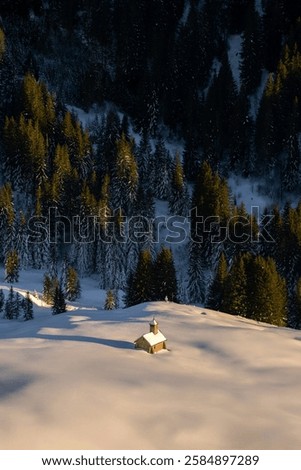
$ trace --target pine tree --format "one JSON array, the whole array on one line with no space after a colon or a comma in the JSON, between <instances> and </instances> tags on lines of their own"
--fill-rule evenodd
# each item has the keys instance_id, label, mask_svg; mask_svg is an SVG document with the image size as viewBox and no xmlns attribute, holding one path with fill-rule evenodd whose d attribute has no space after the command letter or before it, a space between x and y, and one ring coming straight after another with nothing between
<instances>
[{"instance_id":1,"label":"pine tree","mask_svg":"<svg viewBox=\"0 0 301 470\"><path fill-rule=\"evenodd\" d=\"M72 266L68 266L66 276L66 280L65 289L66 299L74 301L80 297L81 288L77 272L76 271Z\"/></svg>"},{"instance_id":2,"label":"pine tree","mask_svg":"<svg viewBox=\"0 0 301 470\"><path fill-rule=\"evenodd\" d=\"M218 173L214 172L211 167L207 162L202 162L200 170L194 188L192 199L191 222L191 238L192 240L190 254L191 264L189 272L192 276L193 283L196 287L198 283L203 291L202 296L203 300L195 300L196 303L204 300L205 291L204 280L201 272L207 267L210 268L217 258L219 247L219 242L222 236L221 227L227 226L231 215L231 209L229 189L227 182L223 179L219 177ZM198 273L195 279L194 273ZM189 285L192 287L191 280Z\"/></svg>"},{"instance_id":3,"label":"pine tree","mask_svg":"<svg viewBox=\"0 0 301 470\"><path fill-rule=\"evenodd\" d=\"M57 286L58 288L59 283L58 279L55 277L50 276L47 272L44 276L43 285L43 299L46 303L50 305L53 304L54 297Z\"/></svg>"},{"instance_id":4,"label":"pine tree","mask_svg":"<svg viewBox=\"0 0 301 470\"><path fill-rule=\"evenodd\" d=\"M248 317L258 321L264 322L280 326L286 326L287 320L287 292L284 279L278 274L274 260L270 258L265 259L260 256L251 259L247 270L249 270L249 286L247 291L248 301Z\"/></svg>"},{"instance_id":5,"label":"pine tree","mask_svg":"<svg viewBox=\"0 0 301 470\"><path fill-rule=\"evenodd\" d=\"M5 303L4 314L4 318L11 320L14 318L15 308L14 309L15 298L15 294L13 290L13 287L11 286Z\"/></svg>"},{"instance_id":6,"label":"pine tree","mask_svg":"<svg viewBox=\"0 0 301 470\"><path fill-rule=\"evenodd\" d=\"M30 295L28 291L27 290L26 297L22 300L22 304L21 304L23 311L23 318L25 321L30 320L34 318L33 313L33 303L31 299L30 300Z\"/></svg>"},{"instance_id":7,"label":"pine tree","mask_svg":"<svg viewBox=\"0 0 301 470\"><path fill-rule=\"evenodd\" d=\"M292 328L301 329L301 278L299 278L296 285L295 291L293 294L290 304L290 311L288 319L288 326Z\"/></svg>"},{"instance_id":8,"label":"pine tree","mask_svg":"<svg viewBox=\"0 0 301 470\"><path fill-rule=\"evenodd\" d=\"M189 198L186 184L185 183L183 170L179 155L177 154L173 171L172 170L171 185L171 189L169 197L169 213L172 215L187 216L188 212Z\"/></svg>"},{"instance_id":9,"label":"pine tree","mask_svg":"<svg viewBox=\"0 0 301 470\"><path fill-rule=\"evenodd\" d=\"M66 305L65 300L64 293L60 284L55 289L53 300L53 304L52 309L53 315L64 313L66 310Z\"/></svg>"},{"instance_id":10,"label":"pine tree","mask_svg":"<svg viewBox=\"0 0 301 470\"><path fill-rule=\"evenodd\" d=\"M227 261L223 252L220 257L215 276L211 285L209 291L208 297L206 302L206 306L214 310L220 310L222 302L226 294L225 291L225 286L227 279L228 274Z\"/></svg>"},{"instance_id":11,"label":"pine tree","mask_svg":"<svg viewBox=\"0 0 301 470\"><path fill-rule=\"evenodd\" d=\"M170 301L177 302L178 289L177 284L176 272L174 264L173 255L171 249L163 247L158 254L154 266L155 277L154 282L154 296L155 300L165 300L166 298Z\"/></svg>"},{"instance_id":12,"label":"pine tree","mask_svg":"<svg viewBox=\"0 0 301 470\"><path fill-rule=\"evenodd\" d=\"M278 113L277 108L277 91L273 75L271 73L266 84L265 90L261 100L256 122L255 142L257 153L257 160L255 164L256 173L262 174L267 173L270 181L273 181L272 190L275 186L275 180L278 175L279 167L278 159L280 150L277 132L277 122L276 117Z\"/></svg>"},{"instance_id":13,"label":"pine tree","mask_svg":"<svg viewBox=\"0 0 301 470\"><path fill-rule=\"evenodd\" d=\"M298 133L300 117L298 108L299 104L298 98L295 97L290 115L287 133L289 135L285 139L284 149L287 153L287 157L284 169L282 176L282 183L285 190L290 191L294 191L298 186L300 179L300 175L301 153L299 142Z\"/></svg>"},{"instance_id":14,"label":"pine tree","mask_svg":"<svg viewBox=\"0 0 301 470\"><path fill-rule=\"evenodd\" d=\"M18 253L14 250L7 254L5 265L5 281L9 283L11 283L18 282L19 276L19 260Z\"/></svg>"},{"instance_id":15,"label":"pine tree","mask_svg":"<svg viewBox=\"0 0 301 470\"><path fill-rule=\"evenodd\" d=\"M283 223L282 230L282 239L279 243L278 239L279 249L276 258L278 262L279 273L285 278L287 285L288 291L292 292L300 274L300 269L299 269L301 257L300 244L300 224L301 220L300 213L300 207L296 209L292 208L289 203L286 203L282 216Z\"/></svg>"},{"instance_id":16,"label":"pine tree","mask_svg":"<svg viewBox=\"0 0 301 470\"><path fill-rule=\"evenodd\" d=\"M151 189L151 185L149 175L151 166L152 158L152 150L149 139L149 136L147 132L142 132L142 136L137 152L137 160L139 175L139 182L141 186L145 189Z\"/></svg>"},{"instance_id":17,"label":"pine tree","mask_svg":"<svg viewBox=\"0 0 301 470\"><path fill-rule=\"evenodd\" d=\"M154 288L154 268L151 254L149 250L140 250L137 266L134 272L129 275L127 283L127 287L126 304L128 307L134 305L152 300L156 294L155 295Z\"/></svg>"},{"instance_id":18,"label":"pine tree","mask_svg":"<svg viewBox=\"0 0 301 470\"><path fill-rule=\"evenodd\" d=\"M2 289L0 289L0 313L2 313L4 308L5 302L5 297Z\"/></svg>"},{"instance_id":19,"label":"pine tree","mask_svg":"<svg viewBox=\"0 0 301 470\"><path fill-rule=\"evenodd\" d=\"M283 176L283 185L285 190L290 191L294 191L298 187L300 180L300 171L301 153L299 143L298 135L297 134L290 136L287 146L288 154Z\"/></svg>"},{"instance_id":20,"label":"pine tree","mask_svg":"<svg viewBox=\"0 0 301 470\"><path fill-rule=\"evenodd\" d=\"M14 251L15 229L15 217L13 195L11 184L7 183L0 190L0 238L1 242L0 247L0 259L3 264L6 260L8 258L8 254ZM10 261L15 261L13 256ZM13 268L13 263L11 263L11 268Z\"/></svg>"},{"instance_id":21,"label":"pine tree","mask_svg":"<svg viewBox=\"0 0 301 470\"><path fill-rule=\"evenodd\" d=\"M3 140L5 151L5 156L3 159L3 168L4 174L9 182L10 181L12 185L13 183L13 188L20 187L21 183L20 153L20 145L21 145L18 127L15 117L11 117L5 116L3 134Z\"/></svg>"},{"instance_id":22,"label":"pine tree","mask_svg":"<svg viewBox=\"0 0 301 470\"><path fill-rule=\"evenodd\" d=\"M20 295L18 292L16 292L13 304L13 313L14 319L18 319L20 315L20 311L22 303Z\"/></svg>"},{"instance_id":23,"label":"pine tree","mask_svg":"<svg viewBox=\"0 0 301 470\"><path fill-rule=\"evenodd\" d=\"M224 294L221 303L220 309L225 312L235 315L238 315L246 317L248 314L248 312L247 282L248 282L245 263L245 255L239 255L234 261L232 266L226 279L223 292Z\"/></svg>"},{"instance_id":24,"label":"pine tree","mask_svg":"<svg viewBox=\"0 0 301 470\"><path fill-rule=\"evenodd\" d=\"M55 149L54 164L54 171L52 185L52 201L57 204L58 204L62 196L65 189L66 181L70 180L72 168L70 162L69 153L67 145L62 146L58 144Z\"/></svg>"},{"instance_id":25,"label":"pine tree","mask_svg":"<svg viewBox=\"0 0 301 470\"><path fill-rule=\"evenodd\" d=\"M120 138L120 121L117 113L115 110L111 109L108 113L104 124L104 128L98 145L96 158L99 169L103 174L107 174L110 179L116 174L116 166L117 160L116 143Z\"/></svg>"},{"instance_id":26,"label":"pine tree","mask_svg":"<svg viewBox=\"0 0 301 470\"><path fill-rule=\"evenodd\" d=\"M274 259L279 270L282 265L281 260L285 245L284 234L283 220L282 216L278 207L276 206L270 211L266 210L263 215L263 217L266 215L272 215L272 218L268 226L269 237L264 231L263 236L260 240L260 246L259 251L262 256L266 257L270 257Z\"/></svg>"},{"instance_id":27,"label":"pine tree","mask_svg":"<svg viewBox=\"0 0 301 470\"><path fill-rule=\"evenodd\" d=\"M189 263L188 274L189 278L188 283L188 296L189 302L196 304L205 302L207 284L206 286L205 270L203 258L203 248L202 244L198 242L190 241L189 248Z\"/></svg>"},{"instance_id":28,"label":"pine tree","mask_svg":"<svg viewBox=\"0 0 301 470\"><path fill-rule=\"evenodd\" d=\"M110 288L107 292L104 307L105 310L115 310L116 308L116 299L114 293Z\"/></svg>"},{"instance_id":29,"label":"pine tree","mask_svg":"<svg viewBox=\"0 0 301 470\"><path fill-rule=\"evenodd\" d=\"M77 272L76 271L73 267L70 266L67 268L65 285L64 289L66 297L68 300L73 301L77 300L80 296L81 290L80 283Z\"/></svg>"},{"instance_id":30,"label":"pine tree","mask_svg":"<svg viewBox=\"0 0 301 470\"><path fill-rule=\"evenodd\" d=\"M33 75L29 73L27 73L24 78L23 83L23 104L26 118L34 120L36 122L44 122L45 118L45 108L44 106L42 89L41 85L38 83Z\"/></svg>"},{"instance_id":31,"label":"pine tree","mask_svg":"<svg viewBox=\"0 0 301 470\"><path fill-rule=\"evenodd\" d=\"M20 267L22 269L26 269L29 265L29 254L28 237L28 233L26 219L22 211L21 210L18 217L15 221L15 239L14 241L16 250L18 254Z\"/></svg>"},{"instance_id":32,"label":"pine tree","mask_svg":"<svg viewBox=\"0 0 301 470\"><path fill-rule=\"evenodd\" d=\"M159 136L157 140L153 157L151 161L150 174L150 179L152 183L152 188L154 196L160 199L167 199L170 193L171 171L172 166L169 153L166 149L162 136Z\"/></svg>"},{"instance_id":33,"label":"pine tree","mask_svg":"<svg viewBox=\"0 0 301 470\"><path fill-rule=\"evenodd\" d=\"M126 215L130 215L132 212L132 208L133 204L136 200L136 196L137 192L139 179L137 163L133 151L133 143L127 140L124 133L117 142L117 151L116 174L113 180L113 184L112 197L115 209L122 209Z\"/></svg>"},{"instance_id":34,"label":"pine tree","mask_svg":"<svg viewBox=\"0 0 301 470\"><path fill-rule=\"evenodd\" d=\"M203 113L204 124L202 129L203 137L203 144L205 156L209 162L213 169L217 170L222 162L223 158L229 151L233 143L235 131L235 116L238 96L237 89L232 73L227 54L225 53L223 59L222 66L217 76L214 76L205 101Z\"/></svg>"},{"instance_id":35,"label":"pine tree","mask_svg":"<svg viewBox=\"0 0 301 470\"><path fill-rule=\"evenodd\" d=\"M224 295L221 308L228 313L239 315L255 320L281 326L285 326L287 321L287 292L284 279L278 274L274 260L270 258L264 258L260 256L253 256L248 253L239 255L235 260L226 281Z\"/></svg>"},{"instance_id":36,"label":"pine tree","mask_svg":"<svg viewBox=\"0 0 301 470\"><path fill-rule=\"evenodd\" d=\"M127 282L125 290L124 302L126 307L129 307L133 305L133 301L135 294L134 274L134 272L129 272L128 276L127 277Z\"/></svg>"}]
</instances>

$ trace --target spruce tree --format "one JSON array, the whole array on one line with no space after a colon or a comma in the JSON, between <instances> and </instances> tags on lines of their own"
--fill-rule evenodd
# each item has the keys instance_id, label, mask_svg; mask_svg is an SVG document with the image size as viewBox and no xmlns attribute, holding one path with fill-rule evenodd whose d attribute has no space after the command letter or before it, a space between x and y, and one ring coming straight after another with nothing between
<instances>
[{"instance_id":1,"label":"spruce tree","mask_svg":"<svg viewBox=\"0 0 301 470\"><path fill-rule=\"evenodd\" d=\"M113 290L109 289L107 292L105 301L104 308L106 310L115 310L116 308L116 299Z\"/></svg>"},{"instance_id":2,"label":"spruce tree","mask_svg":"<svg viewBox=\"0 0 301 470\"><path fill-rule=\"evenodd\" d=\"M247 270L249 270L249 284L247 292L248 300L248 317L255 320L272 324L279 326L286 326L287 320L287 292L284 279L278 274L274 260L270 258L265 259L260 256L251 258Z\"/></svg>"},{"instance_id":3,"label":"spruce tree","mask_svg":"<svg viewBox=\"0 0 301 470\"><path fill-rule=\"evenodd\" d=\"M130 215L132 212L133 204L136 200L139 179L137 163L133 151L133 142L127 140L123 133L121 137L117 142L116 174L112 182L113 183L112 190L112 198L115 209L122 209L126 215Z\"/></svg>"},{"instance_id":4,"label":"spruce tree","mask_svg":"<svg viewBox=\"0 0 301 470\"><path fill-rule=\"evenodd\" d=\"M137 160L139 175L139 181L140 185L142 185L144 189L151 189L151 184L149 176L151 166L152 158L152 150L151 145L149 140L149 136L147 132L142 132L142 136L137 152Z\"/></svg>"},{"instance_id":5,"label":"spruce tree","mask_svg":"<svg viewBox=\"0 0 301 470\"><path fill-rule=\"evenodd\" d=\"M133 274L129 276L127 286L126 306L134 305L152 300L156 294L154 291L154 279L155 273L151 254L149 250L143 250L139 252L139 257L136 269Z\"/></svg>"},{"instance_id":6,"label":"spruce tree","mask_svg":"<svg viewBox=\"0 0 301 470\"><path fill-rule=\"evenodd\" d=\"M20 268L25 269L29 266L29 262L28 231L27 222L25 217L22 211L20 211L19 216L15 222L16 229L15 230L15 245L19 258Z\"/></svg>"},{"instance_id":7,"label":"spruce tree","mask_svg":"<svg viewBox=\"0 0 301 470\"><path fill-rule=\"evenodd\" d=\"M53 304L54 297L56 288L58 287L59 283L57 277L52 277L47 272L44 276L43 285L43 299L46 303L50 305Z\"/></svg>"},{"instance_id":8,"label":"spruce tree","mask_svg":"<svg viewBox=\"0 0 301 470\"><path fill-rule=\"evenodd\" d=\"M127 282L125 290L124 302L127 308L133 305L133 301L135 294L134 276L134 272L130 272L127 277Z\"/></svg>"},{"instance_id":9,"label":"spruce tree","mask_svg":"<svg viewBox=\"0 0 301 470\"><path fill-rule=\"evenodd\" d=\"M171 171L172 167L169 153L166 148L162 136L160 135L157 140L153 157L151 161L150 174L149 176L152 184L153 195L160 199L167 199L170 193Z\"/></svg>"},{"instance_id":10,"label":"spruce tree","mask_svg":"<svg viewBox=\"0 0 301 470\"><path fill-rule=\"evenodd\" d=\"M77 300L80 296L81 290L80 283L77 272L72 266L67 267L65 286L64 290L66 295L66 298L71 301L73 301Z\"/></svg>"},{"instance_id":11,"label":"spruce tree","mask_svg":"<svg viewBox=\"0 0 301 470\"><path fill-rule=\"evenodd\" d=\"M215 276L211 285L209 291L208 297L206 302L206 306L214 310L220 310L222 302L226 294L225 291L225 286L227 279L228 274L227 261L223 252L220 257Z\"/></svg>"},{"instance_id":12,"label":"spruce tree","mask_svg":"<svg viewBox=\"0 0 301 470\"><path fill-rule=\"evenodd\" d=\"M288 318L288 326L292 328L301 329L301 278L299 278L296 284L295 290L293 293L290 303L290 310Z\"/></svg>"},{"instance_id":13,"label":"spruce tree","mask_svg":"<svg viewBox=\"0 0 301 470\"><path fill-rule=\"evenodd\" d=\"M221 303L220 309L225 312L230 314L244 316L245 318L248 314L248 301L247 290L248 282L245 263L245 255L239 255L234 261L226 280L223 291L223 297Z\"/></svg>"},{"instance_id":14,"label":"spruce tree","mask_svg":"<svg viewBox=\"0 0 301 470\"><path fill-rule=\"evenodd\" d=\"M11 283L18 282L19 278L19 259L18 254L16 250L13 250L8 253L6 258L5 267L5 281L9 283Z\"/></svg>"},{"instance_id":15,"label":"spruce tree","mask_svg":"<svg viewBox=\"0 0 301 470\"><path fill-rule=\"evenodd\" d=\"M15 294L13 290L13 287L11 286L5 303L4 314L4 318L11 320L14 318L15 308Z\"/></svg>"},{"instance_id":16,"label":"spruce tree","mask_svg":"<svg viewBox=\"0 0 301 470\"><path fill-rule=\"evenodd\" d=\"M203 144L205 156L209 162L213 169L217 170L223 158L229 151L233 142L235 131L235 118L238 95L236 85L234 81L227 54L225 53L223 59L222 66L217 76L214 76L209 89L204 106L203 118L204 122L202 130L203 136Z\"/></svg>"},{"instance_id":17,"label":"spruce tree","mask_svg":"<svg viewBox=\"0 0 301 470\"><path fill-rule=\"evenodd\" d=\"M273 75L270 74L260 103L256 123L255 141L257 153L257 160L255 164L255 171L260 174L268 173L268 177L273 183L272 187L274 188L275 178L277 175L279 150L276 121L277 109L277 93Z\"/></svg>"},{"instance_id":18,"label":"spruce tree","mask_svg":"<svg viewBox=\"0 0 301 470\"><path fill-rule=\"evenodd\" d=\"M294 191L298 186L300 179L300 175L301 153L299 141L298 133L300 118L300 114L298 109L299 105L299 101L296 96L293 103L291 112L289 112L290 116L289 122L287 125L287 136L284 140L284 150L287 154L287 157L282 176L282 180L281 183L283 184L284 190L290 191ZM287 121L287 113L285 113L285 117Z\"/></svg>"},{"instance_id":19,"label":"spruce tree","mask_svg":"<svg viewBox=\"0 0 301 470\"><path fill-rule=\"evenodd\" d=\"M116 173L117 156L116 147L116 143L120 138L120 120L118 115L115 110L112 109L107 113L106 118L101 135L97 148L97 152L96 159L99 170L104 174L107 174L109 178L112 178Z\"/></svg>"},{"instance_id":20,"label":"spruce tree","mask_svg":"<svg viewBox=\"0 0 301 470\"><path fill-rule=\"evenodd\" d=\"M188 212L189 198L186 184L185 183L183 169L180 159L179 155L177 154L171 178L171 189L169 197L169 213L172 215L186 216Z\"/></svg>"},{"instance_id":21,"label":"spruce tree","mask_svg":"<svg viewBox=\"0 0 301 470\"><path fill-rule=\"evenodd\" d=\"M0 289L0 313L2 313L4 308L5 302L5 297L2 289Z\"/></svg>"},{"instance_id":22,"label":"spruce tree","mask_svg":"<svg viewBox=\"0 0 301 470\"><path fill-rule=\"evenodd\" d=\"M22 303L20 295L18 292L16 292L13 305L14 317L14 319L18 319L20 315L20 311Z\"/></svg>"},{"instance_id":23,"label":"spruce tree","mask_svg":"<svg viewBox=\"0 0 301 470\"><path fill-rule=\"evenodd\" d=\"M25 321L33 319L33 303L31 299L30 298L29 292L27 290L26 297L22 300L22 304L21 304L23 311L23 318Z\"/></svg>"},{"instance_id":24,"label":"spruce tree","mask_svg":"<svg viewBox=\"0 0 301 470\"><path fill-rule=\"evenodd\" d=\"M163 247L158 254L156 260L154 264L154 271L155 275L154 282L154 296L155 300L168 300L173 302L177 302L178 289L177 284L176 272L174 264L173 256L172 252L170 248Z\"/></svg>"},{"instance_id":25,"label":"spruce tree","mask_svg":"<svg viewBox=\"0 0 301 470\"><path fill-rule=\"evenodd\" d=\"M282 216L283 223L282 232L282 239L279 243L279 250L277 254L278 266L279 272L285 279L287 283L287 287L290 292L292 292L300 274L300 268L299 268L301 259L300 240L300 225L301 221L300 210L300 206L295 209L291 207L289 203L286 203Z\"/></svg>"},{"instance_id":26,"label":"spruce tree","mask_svg":"<svg viewBox=\"0 0 301 470\"><path fill-rule=\"evenodd\" d=\"M55 288L55 290L53 300L53 304L52 309L53 315L54 315L66 312L66 304L63 290L60 284Z\"/></svg>"},{"instance_id":27,"label":"spruce tree","mask_svg":"<svg viewBox=\"0 0 301 470\"><path fill-rule=\"evenodd\" d=\"M203 254L203 245L199 242L190 241L189 246L189 263L188 274L189 278L188 283L188 298L190 302L196 304L205 302L207 284L206 286L205 270Z\"/></svg>"}]
</instances>

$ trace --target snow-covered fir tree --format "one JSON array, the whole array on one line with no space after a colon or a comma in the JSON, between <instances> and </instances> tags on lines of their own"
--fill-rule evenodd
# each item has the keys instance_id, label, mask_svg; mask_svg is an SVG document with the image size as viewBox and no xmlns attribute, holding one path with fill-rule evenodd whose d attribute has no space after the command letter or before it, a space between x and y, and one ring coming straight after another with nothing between
<instances>
[{"instance_id":1,"label":"snow-covered fir tree","mask_svg":"<svg viewBox=\"0 0 301 470\"><path fill-rule=\"evenodd\" d=\"M156 141L155 150L151 161L150 176L152 182L153 188L157 188L154 194L157 198L162 199L168 199L170 192L172 165L170 155L165 146L162 136L159 136Z\"/></svg>"},{"instance_id":2,"label":"snow-covered fir tree","mask_svg":"<svg viewBox=\"0 0 301 470\"><path fill-rule=\"evenodd\" d=\"M205 272L204 261L203 263L202 245L196 242L190 241L189 246L189 258L188 281L188 286L187 286L189 302L196 304L202 303L205 301L207 289L207 282Z\"/></svg>"}]
</instances>

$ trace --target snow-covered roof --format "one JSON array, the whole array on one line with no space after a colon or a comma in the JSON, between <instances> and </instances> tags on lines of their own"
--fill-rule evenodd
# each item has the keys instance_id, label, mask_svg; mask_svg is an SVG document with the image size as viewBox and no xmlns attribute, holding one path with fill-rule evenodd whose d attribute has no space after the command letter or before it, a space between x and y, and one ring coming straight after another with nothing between
<instances>
[{"instance_id":1,"label":"snow-covered roof","mask_svg":"<svg viewBox=\"0 0 301 470\"><path fill-rule=\"evenodd\" d=\"M155 326L159 324L158 323L155 319L154 317L153 319L150 323L151 326Z\"/></svg>"},{"instance_id":2,"label":"snow-covered roof","mask_svg":"<svg viewBox=\"0 0 301 470\"><path fill-rule=\"evenodd\" d=\"M150 332L144 335L143 334L143 338L151 345L149 346L153 346L166 340L165 336L159 330L157 334Z\"/></svg>"}]
</instances>

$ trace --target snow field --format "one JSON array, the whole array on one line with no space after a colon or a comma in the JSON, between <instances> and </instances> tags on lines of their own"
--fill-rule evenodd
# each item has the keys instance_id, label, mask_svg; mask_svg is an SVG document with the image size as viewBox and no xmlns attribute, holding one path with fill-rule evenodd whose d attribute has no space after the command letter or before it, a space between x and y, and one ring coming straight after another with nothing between
<instances>
[{"instance_id":1,"label":"snow field","mask_svg":"<svg viewBox=\"0 0 301 470\"><path fill-rule=\"evenodd\" d=\"M245 319L195 307L164 302L150 303L109 312L101 310L100 292L91 280L83 283L83 299L72 305L78 309L53 317L49 308L34 306L35 320L26 322L0 320L0 445L2 449L295 449L300 448L301 399L300 395L301 377L301 334L297 331L260 324ZM133 349L133 341L150 329L148 323L154 315L158 321L160 329L167 338L168 351L153 355ZM40 273L31 272L25 276L21 273L20 288L30 289L24 284L37 285Z\"/></svg>"}]
</instances>

